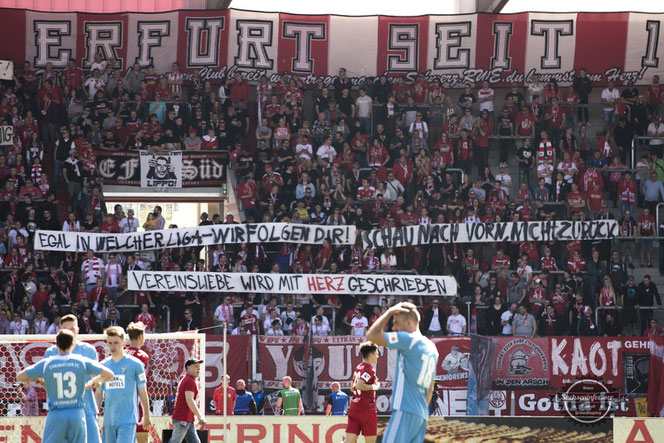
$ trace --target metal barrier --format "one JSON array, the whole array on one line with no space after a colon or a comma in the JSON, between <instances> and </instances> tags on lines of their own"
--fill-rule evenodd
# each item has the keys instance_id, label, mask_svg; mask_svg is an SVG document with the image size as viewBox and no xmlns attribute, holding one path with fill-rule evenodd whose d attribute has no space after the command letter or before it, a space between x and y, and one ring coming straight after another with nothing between
<instances>
[{"instance_id":1,"label":"metal barrier","mask_svg":"<svg viewBox=\"0 0 664 443\"><path fill-rule=\"evenodd\" d=\"M171 332L170 323L171 325L171 312L170 307L166 305L161 305L161 309L166 311L165 315L166 319L166 332ZM115 305L113 309L136 309L140 310L140 305L126 304L122 305ZM64 307L71 307L71 305L61 305Z\"/></svg>"},{"instance_id":2,"label":"metal barrier","mask_svg":"<svg viewBox=\"0 0 664 443\"><path fill-rule=\"evenodd\" d=\"M330 309L331 313L331 322L330 320L331 328L331 335L336 335L336 308L331 305L317 305L322 307L326 310ZM244 309L246 305L240 304L232 304L233 309L237 308ZM286 308L286 305L277 305L281 312L284 312ZM262 324L260 317L258 320L262 326ZM221 327L221 324L215 326ZM260 333L260 327L259 330Z\"/></svg>"},{"instance_id":3,"label":"metal barrier","mask_svg":"<svg viewBox=\"0 0 664 443\"><path fill-rule=\"evenodd\" d=\"M596 327L599 327L599 311L606 311L610 310L615 311L622 311L622 306L600 306L595 309L595 323ZM664 308L657 307L653 306L639 306L638 311L650 310L651 311L663 310Z\"/></svg>"}]
</instances>

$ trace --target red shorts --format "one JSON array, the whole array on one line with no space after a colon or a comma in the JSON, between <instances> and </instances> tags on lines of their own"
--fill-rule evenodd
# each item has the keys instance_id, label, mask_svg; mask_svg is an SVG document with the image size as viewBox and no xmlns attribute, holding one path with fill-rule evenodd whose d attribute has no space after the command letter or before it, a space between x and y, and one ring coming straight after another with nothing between
<instances>
[{"instance_id":1,"label":"red shorts","mask_svg":"<svg viewBox=\"0 0 664 443\"><path fill-rule=\"evenodd\" d=\"M362 411L358 412L354 411L349 411L346 432L358 435L362 434L364 436L377 436L377 411Z\"/></svg>"}]
</instances>

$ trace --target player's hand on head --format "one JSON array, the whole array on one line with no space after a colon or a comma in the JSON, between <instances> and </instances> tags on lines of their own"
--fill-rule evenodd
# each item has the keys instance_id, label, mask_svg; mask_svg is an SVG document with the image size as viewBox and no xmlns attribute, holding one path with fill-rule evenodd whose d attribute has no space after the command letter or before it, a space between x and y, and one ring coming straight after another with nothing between
<instances>
[{"instance_id":1,"label":"player's hand on head","mask_svg":"<svg viewBox=\"0 0 664 443\"><path fill-rule=\"evenodd\" d=\"M388 309L394 314L406 313L410 312L410 310L403 307L403 303L399 303Z\"/></svg>"}]
</instances>

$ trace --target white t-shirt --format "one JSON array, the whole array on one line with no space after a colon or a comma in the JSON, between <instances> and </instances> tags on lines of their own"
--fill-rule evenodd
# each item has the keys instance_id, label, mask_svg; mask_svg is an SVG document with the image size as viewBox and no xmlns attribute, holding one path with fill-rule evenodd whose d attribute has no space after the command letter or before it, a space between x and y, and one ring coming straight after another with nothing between
<instances>
[{"instance_id":1,"label":"white t-shirt","mask_svg":"<svg viewBox=\"0 0 664 443\"><path fill-rule=\"evenodd\" d=\"M321 145L318 149L316 153L317 156L327 160L331 163L333 162L337 154L335 148L332 146Z\"/></svg>"},{"instance_id":2,"label":"white t-shirt","mask_svg":"<svg viewBox=\"0 0 664 443\"><path fill-rule=\"evenodd\" d=\"M316 326L315 323L312 327L312 334L315 336L327 336L330 334L331 330L329 326L325 324L320 325L322 326Z\"/></svg>"},{"instance_id":3,"label":"white t-shirt","mask_svg":"<svg viewBox=\"0 0 664 443\"><path fill-rule=\"evenodd\" d=\"M460 314L456 315L450 315L447 320L447 324L449 327L450 334L455 335L459 335L463 334L463 329L466 325L466 320L464 316Z\"/></svg>"},{"instance_id":4,"label":"white t-shirt","mask_svg":"<svg viewBox=\"0 0 664 443\"><path fill-rule=\"evenodd\" d=\"M10 322L10 334L17 335L24 335L28 333L29 325L27 321L23 319L19 321L14 321Z\"/></svg>"},{"instance_id":5,"label":"white t-shirt","mask_svg":"<svg viewBox=\"0 0 664 443\"><path fill-rule=\"evenodd\" d=\"M214 314L220 321L224 321L230 324L234 324L234 314L232 305L220 304L216 309Z\"/></svg>"},{"instance_id":6,"label":"white t-shirt","mask_svg":"<svg viewBox=\"0 0 664 443\"><path fill-rule=\"evenodd\" d=\"M357 113L359 117L364 118L368 118L370 115L370 111L372 104L372 98L367 95L363 96L365 97L360 96L356 99Z\"/></svg>"},{"instance_id":7,"label":"white t-shirt","mask_svg":"<svg viewBox=\"0 0 664 443\"><path fill-rule=\"evenodd\" d=\"M105 86L105 83L103 79L99 78L90 77L85 83L84 85L88 87L88 89L89 97L92 98L96 95L97 91Z\"/></svg>"},{"instance_id":8,"label":"white t-shirt","mask_svg":"<svg viewBox=\"0 0 664 443\"><path fill-rule=\"evenodd\" d=\"M324 325L328 325L329 327L329 322L328 318L324 315L321 315L322 319L322 324ZM312 316L310 324L314 325L315 323L316 314L315 316Z\"/></svg>"},{"instance_id":9,"label":"white t-shirt","mask_svg":"<svg viewBox=\"0 0 664 443\"><path fill-rule=\"evenodd\" d=\"M442 327L440 323L439 311L440 310L437 309L433 310L433 314L431 322L429 326L429 330L434 332L441 331Z\"/></svg>"},{"instance_id":10,"label":"white t-shirt","mask_svg":"<svg viewBox=\"0 0 664 443\"><path fill-rule=\"evenodd\" d=\"M530 95L530 101L532 104L532 96L535 95L541 95L538 93L540 93L544 90L544 86L541 82L536 85L533 83L528 84L528 88Z\"/></svg>"},{"instance_id":11,"label":"white t-shirt","mask_svg":"<svg viewBox=\"0 0 664 443\"><path fill-rule=\"evenodd\" d=\"M507 335L512 335L512 325L508 323L507 323L503 326L502 330L502 334ZM501 320L508 322L509 320L514 314L508 310L501 314Z\"/></svg>"},{"instance_id":12,"label":"white t-shirt","mask_svg":"<svg viewBox=\"0 0 664 443\"><path fill-rule=\"evenodd\" d=\"M271 329L273 329L272 323L274 320L278 320L282 326L283 328L283 323L281 319L278 316L274 318L268 316L265 320L263 326L264 330L267 331Z\"/></svg>"},{"instance_id":13,"label":"white t-shirt","mask_svg":"<svg viewBox=\"0 0 664 443\"><path fill-rule=\"evenodd\" d=\"M552 181L553 166L549 163L548 167L546 166L542 163L537 167L538 177L540 176L544 177L545 183L545 184L549 185L553 182Z\"/></svg>"},{"instance_id":14,"label":"white t-shirt","mask_svg":"<svg viewBox=\"0 0 664 443\"><path fill-rule=\"evenodd\" d=\"M503 174L498 173L495 177L496 181L499 181L501 184L501 189L503 189L509 197L510 191L510 186L512 186L507 184L512 182L511 176L507 173Z\"/></svg>"},{"instance_id":15,"label":"white t-shirt","mask_svg":"<svg viewBox=\"0 0 664 443\"><path fill-rule=\"evenodd\" d=\"M493 100L495 93L493 89L489 88L487 89L480 89L478 92L478 99L490 99L489 101L481 102L480 100L479 107L480 111L486 110L493 113L494 107Z\"/></svg>"},{"instance_id":16,"label":"white t-shirt","mask_svg":"<svg viewBox=\"0 0 664 443\"><path fill-rule=\"evenodd\" d=\"M647 129L649 135L652 134L656 134L656 136L664 136L664 123L660 123L656 128L654 121L650 123ZM664 140L660 139L651 139L649 142L650 145L659 145L664 144Z\"/></svg>"},{"instance_id":17,"label":"white t-shirt","mask_svg":"<svg viewBox=\"0 0 664 443\"><path fill-rule=\"evenodd\" d=\"M297 324L296 321L296 311L287 312L289 311L283 311L280 317L282 321L283 330L288 331L292 330L295 325ZM290 325L286 322L289 317L292 321Z\"/></svg>"},{"instance_id":18,"label":"white t-shirt","mask_svg":"<svg viewBox=\"0 0 664 443\"><path fill-rule=\"evenodd\" d=\"M299 144L299 142L296 146L295 151L296 149L296 154L299 158L306 159L311 159L313 156L313 149L311 143L303 144ZM303 152L307 152L311 155L307 155Z\"/></svg>"},{"instance_id":19,"label":"white t-shirt","mask_svg":"<svg viewBox=\"0 0 664 443\"><path fill-rule=\"evenodd\" d=\"M139 222L137 218L133 217L131 219L127 217L126 217L119 221L119 229L120 227L122 233L125 233L136 232L139 226Z\"/></svg>"},{"instance_id":20,"label":"white t-shirt","mask_svg":"<svg viewBox=\"0 0 664 443\"><path fill-rule=\"evenodd\" d=\"M106 70L108 63L106 60L102 60L101 62L97 63L98 62L93 62L90 66L90 72L92 72L96 69L99 70L100 74L103 74Z\"/></svg>"},{"instance_id":21,"label":"white t-shirt","mask_svg":"<svg viewBox=\"0 0 664 443\"><path fill-rule=\"evenodd\" d=\"M352 334L354 336L365 336L365 331L368 326L368 322L367 318L363 316L363 317L359 318L355 317L351 320L351 326L353 327Z\"/></svg>"},{"instance_id":22,"label":"white t-shirt","mask_svg":"<svg viewBox=\"0 0 664 443\"><path fill-rule=\"evenodd\" d=\"M420 139L424 139L425 135L425 133L428 133L428 126L426 122L412 122L410 125L409 129L409 133L414 133L415 130L418 130L418 136Z\"/></svg>"},{"instance_id":23,"label":"white t-shirt","mask_svg":"<svg viewBox=\"0 0 664 443\"><path fill-rule=\"evenodd\" d=\"M613 111L613 104L619 99L620 95L617 89L615 88L611 91L610 92L609 88L605 88L602 92L601 94L601 98L605 100L609 103L611 104L611 106L607 106L603 107L604 112L605 111Z\"/></svg>"}]
</instances>

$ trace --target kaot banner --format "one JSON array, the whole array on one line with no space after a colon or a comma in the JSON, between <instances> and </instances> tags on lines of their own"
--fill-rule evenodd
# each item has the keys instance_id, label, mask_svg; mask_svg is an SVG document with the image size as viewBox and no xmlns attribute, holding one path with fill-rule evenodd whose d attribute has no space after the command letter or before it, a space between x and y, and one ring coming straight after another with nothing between
<instances>
[{"instance_id":1,"label":"kaot banner","mask_svg":"<svg viewBox=\"0 0 664 443\"><path fill-rule=\"evenodd\" d=\"M344 274L281 274L247 273L190 272L176 271L168 272L148 271L128 271L128 286L129 290L150 291L200 292L231 292L248 293L263 292L277 294L349 294L353 295L364 294L399 295L452 296L456 294L456 280L452 277L441 276Z\"/></svg>"}]
</instances>

